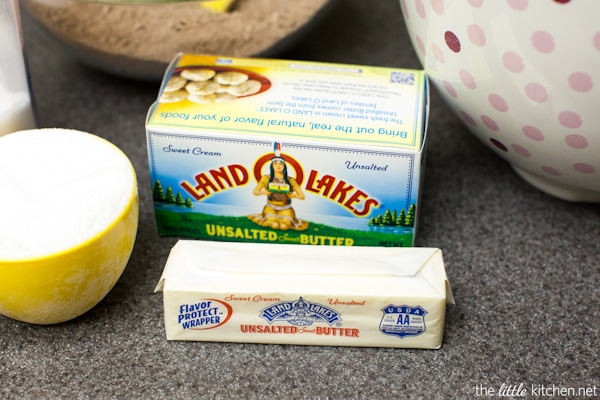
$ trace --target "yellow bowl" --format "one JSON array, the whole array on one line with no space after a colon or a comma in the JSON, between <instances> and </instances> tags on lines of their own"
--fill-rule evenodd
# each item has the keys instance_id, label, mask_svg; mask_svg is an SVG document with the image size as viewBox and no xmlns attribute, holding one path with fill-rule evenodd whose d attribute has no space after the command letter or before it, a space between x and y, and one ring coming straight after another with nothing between
<instances>
[{"instance_id":1,"label":"yellow bowl","mask_svg":"<svg viewBox=\"0 0 600 400\"><path fill-rule=\"evenodd\" d=\"M64 322L82 315L102 300L118 281L128 262L133 248L137 232L139 213L139 200L135 172L131 166L133 183L133 189L125 206L116 219L95 235L70 248L51 254L25 259L0 259L0 313L13 319L36 324L52 324Z\"/></svg>"}]
</instances>

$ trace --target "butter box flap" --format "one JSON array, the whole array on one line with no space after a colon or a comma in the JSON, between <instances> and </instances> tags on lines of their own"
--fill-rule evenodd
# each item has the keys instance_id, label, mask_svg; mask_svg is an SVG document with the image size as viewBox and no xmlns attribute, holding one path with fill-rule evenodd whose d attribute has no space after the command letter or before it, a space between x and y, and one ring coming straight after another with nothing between
<instances>
[{"instance_id":1,"label":"butter box flap","mask_svg":"<svg viewBox=\"0 0 600 400\"><path fill-rule=\"evenodd\" d=\"M305 140L352 145L402 148L408 151L421 151L425 135L429 92L426 74L420 70L364 65L343 64L264 58L241 58L212 55L179 53L167 68L157 99L146 119L147 130L157 133L173 133L191 135L217 130L248 138L256 134L290 140ZM218 76L230 73L241 74L248 77L247 81L257 85L257 89L250 92L233 95L235 84L227 84L219 89L226 92L204 94L214 90L201 88L194 90L194 80L184 84L185 88L176 90L168 83L173 81L187 82L185 72L198 70L209 71L217 75L201 84L214 83ZM189 90L200 95L188 94Z\"/></svg>"},{"instance_id":2,"label":"butter box flap","mask_svg":"<svg viewBox=\"0 0 600 400\"><path fill-rule=\"evenodd\" d=\"M407 248L369 247L305 246L281 244L276 245L249 243L241 243L183 240L179 240L171 251L164 270L155 291L164 290L166 279L171 283L182 282L191 283L195 280L200 280L203 273L245 274L279 276L347 276L414 277L419 276L427 281L446 281L446 296L449 303L454 302L446 274L440 249L415 247ZM285 268L277 263L268 260L285 260Z\"/></svg>"}]
</instances>

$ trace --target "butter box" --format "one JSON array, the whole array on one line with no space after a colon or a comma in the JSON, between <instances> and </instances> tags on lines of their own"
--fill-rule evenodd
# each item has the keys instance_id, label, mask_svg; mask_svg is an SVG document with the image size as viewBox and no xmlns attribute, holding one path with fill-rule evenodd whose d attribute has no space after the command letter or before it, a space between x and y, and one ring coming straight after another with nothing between
<instances>
[{"instance_id":1,"label":"butter box","mask_svg":"<svg viewBox=\"0 0 600 400\"><path fill-rule=\"evenodd\" d=\"M231 243L213 241L179 240L172 249L156 289L163 292L165 326L167 340L265 343L311 345L416 348L438 349L442 343L446 305L454 301L446 274L441 250L433 248L361 247L314 246L307 252L305 247L287 244Z\"/></svg>"},{"instance_id":2,"label":"butter box","mask_svg":"<svg viewBox=\"0 0 600 400\"><path fill-rule=\"evenodd\" d=\"M159 234L204 240L320 245L413 247L418 215L420 185L423 173L428 105L428 84L423 71L417 70L283 60L179 54L167 69L156 101L149 110L146 126L150 173L153 189L155 213Z\"/></svg>"}]
</instances>

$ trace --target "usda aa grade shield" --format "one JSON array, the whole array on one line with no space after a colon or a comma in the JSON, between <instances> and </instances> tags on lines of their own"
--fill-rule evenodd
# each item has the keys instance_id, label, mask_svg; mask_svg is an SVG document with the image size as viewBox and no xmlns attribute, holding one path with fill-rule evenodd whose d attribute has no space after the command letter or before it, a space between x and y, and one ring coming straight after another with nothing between
<instances>
[{"instance_id":1,"label":"usda aa grade shield","mask_svg":"<svg viewBox=\"0 0 600 400\"><path fill-rule=\"evenodd\" d=\"M404 305L398 306L390 304L382 310L383 314L379 329L384 334L397 336L401 338L421 335L426 330L425 319L427 311L420 306L416 306L416 307Z\"/></svg>"}]
</instances>

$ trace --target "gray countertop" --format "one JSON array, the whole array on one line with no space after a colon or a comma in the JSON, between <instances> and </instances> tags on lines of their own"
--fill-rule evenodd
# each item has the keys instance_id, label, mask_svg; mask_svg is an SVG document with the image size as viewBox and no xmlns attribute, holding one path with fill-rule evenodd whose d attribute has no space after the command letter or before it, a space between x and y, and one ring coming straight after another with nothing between
<instances>
[{"instance_id":1,"label":"gray countertop","mask_svg":"<svg viewBox=\"0 0 600 400\"><path fill-rule=\"evenodd\" d=\"M457 304L448 307L443 348L436 350L294 346L166 341L163 321L162 294L153 292L175 238L158 237L153 214L144 124L146 113L157 94L159 83L134 81L110 75L81 64L24 16L25 37L40 126L80 129L106 138L126 152L136 168L140 190L140 219L138 236L130 262L116 286L98 306L76 320L53 326L34 326L0 316L0 398L132 398L407 399L490 398L492 388L497 396L502 386L523 384L528 398L542 397L541 389L559 399L559 389L583 387L600 398L600 205L567 203L540 192L521 180L508 165L469 133L441 100L436 91L432 92L428 151L417 245L442 248ZM283 58L396 67L419 68L396 1L345 0L296 44L277 56Z\"/></svg>"}]
</instances>

